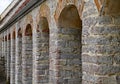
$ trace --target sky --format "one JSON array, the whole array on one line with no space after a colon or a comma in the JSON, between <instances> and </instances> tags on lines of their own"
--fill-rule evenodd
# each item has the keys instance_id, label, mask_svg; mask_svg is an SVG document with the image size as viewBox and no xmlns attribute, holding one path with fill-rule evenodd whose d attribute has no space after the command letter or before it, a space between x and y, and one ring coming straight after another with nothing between
<instances>
[{"instance_id":1,"label":"sky","mask_svg":"<svg viewBox=\"0 0 120 84\"><path fill-rule=\"evenodd\" d=\"M13 0L0 0L0 14L4 11Z\"/></svg>"}]
</instances>

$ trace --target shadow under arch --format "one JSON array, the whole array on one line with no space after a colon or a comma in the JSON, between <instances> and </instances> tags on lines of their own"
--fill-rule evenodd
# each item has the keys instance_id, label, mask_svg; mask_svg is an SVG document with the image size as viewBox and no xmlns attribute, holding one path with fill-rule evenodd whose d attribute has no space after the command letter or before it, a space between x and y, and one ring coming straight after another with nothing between
<instances>
[{"instance_id":1,"label":"shadow under arch","mask_svg":"<svg viewBox=\"0 0 120 84\"><path fill-rule=\"evenodd\" d=\"M12 34L12 38L15 39L17 39L15 37L16 35L15 30Z\"/></svg>"},{"instance_id":2,"label":"shadow under arch","mask_svg":"<svg viewBox=\"0 0 120 84\"><path fill-rule=\"evenodd\" d=\"M27 24L25 31L25 36L32 36L32 29L31 24Z\"/></svg>"},{"instance_id":3,"label":"shadow under arch","mask_svg":"<svg viewBox=\"0 0 120 84\"><path fill-rule=\"evenodd\" d=\"M58 27L62 27L66 28L70 27L68 28L81 28L82 26L82 20L81 20L77 9L75 5L67 5L62 11L58 19Z\"/></svg>"}]
</instances>

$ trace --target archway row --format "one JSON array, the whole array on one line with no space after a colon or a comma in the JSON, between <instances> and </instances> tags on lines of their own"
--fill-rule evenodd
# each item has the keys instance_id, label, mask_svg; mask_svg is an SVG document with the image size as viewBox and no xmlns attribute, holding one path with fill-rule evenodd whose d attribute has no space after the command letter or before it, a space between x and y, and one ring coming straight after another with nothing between
<instances>
[{"instance_id":1,"label":"archway row","mask_svg":"<svg viewBox=\"0 0 120 84\"><path fill-rule=\"evenodd\" d=\"M82 68L81 49L82 45L81 41L82 35L82 20L80 18L79 13L76 6L74 5L66 5L61 12L57 22L58 22L57 25L58 32L57 34L58 38L56 39L57 45L56 44L57 49L56 52L51 50L52 52L52 54L56 54L56 57L51 58L51 60L56 61L56 63L52 62L50 67L57 67L50 70L52 70L50 74L50 82L52 83L56 82L57 83L63 84L61 83L68 84L72 83L79 84L82 82Z\"/></svg>"}]
</instances>

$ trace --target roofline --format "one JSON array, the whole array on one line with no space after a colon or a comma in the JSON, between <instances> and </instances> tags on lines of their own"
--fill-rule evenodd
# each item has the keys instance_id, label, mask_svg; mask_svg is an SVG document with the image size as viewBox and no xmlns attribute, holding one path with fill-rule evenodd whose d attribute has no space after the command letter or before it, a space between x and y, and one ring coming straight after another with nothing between
<instances>
[{"instance_id":1,"label":"roofline","mask_svg":"<svg viewBox=\"0 0 120 84\"><path fill-rule=\"evenodd\" d=\"M11 26L23 17L30 12L32 11L30 10L32 10L38 6L45 1L47 0L30 0L30 2L28 2L28 4L17 13L19 14L17 14L12 18L0 29L0 33L1 33L6 30L10 28L10 26Z\"/></svg>"},{"instance_id":2,"label":"roofline","mask_svg":"<svg viewBox=\"0 0 120 84\"><path fill-rule=\"evenodd\" d=\"M22 1L20 0L13 0L5 10L1 13L1 17L0 22L2 22L4 18L8 15L9 15L9 14L19 3L20 2Z\"/></svg>"}]
</instances>

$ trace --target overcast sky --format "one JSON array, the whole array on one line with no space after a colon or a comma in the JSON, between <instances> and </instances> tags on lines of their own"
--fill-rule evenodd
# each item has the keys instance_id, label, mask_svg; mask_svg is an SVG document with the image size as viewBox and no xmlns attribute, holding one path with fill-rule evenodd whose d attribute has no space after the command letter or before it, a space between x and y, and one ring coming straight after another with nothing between
<instances>
[{"instance_id":1,"label":"overcast sky","mask_svg":"<svg viewBox=\"0 0 120 84\"><path fill-rule=\"evenodd\" d=\"M0 15L7 7L13 0L0 0Z\"/></svg>"}]
</instances>

